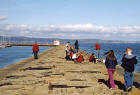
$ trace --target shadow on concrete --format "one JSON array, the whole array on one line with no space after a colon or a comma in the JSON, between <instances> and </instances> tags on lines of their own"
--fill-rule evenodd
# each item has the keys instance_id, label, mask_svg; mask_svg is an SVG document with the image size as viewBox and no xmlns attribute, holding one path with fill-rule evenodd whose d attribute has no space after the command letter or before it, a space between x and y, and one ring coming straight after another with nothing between
<instances>
[{"instance_id":1,"label":"shadow on concrete","mask_svg":"<svg viewBox=\"0 0 140 95\"><path fill-rule=\"evenodd\" d=\"M125 88L124 84L120 81L114 80L114 81L116 85L116 87L117 85L120 90L125 90ZM102 79L98 79L99 84L100 83L103 83L110 88L109 81L107 80Z\"/></svg>"},{"instance_id":2,"label":"shadow on concrete","mask_svg":"<svg viewBox=\"0 0 140 95\"><path fill-rule=\"evenodd\" d=\"M82 88L87 88L91 86L72 86L64 85L58 84L60 85L54 85L50 83L49 85L49 89L52 90L54 89L52 88L77 88L75 89Z\"/></svg>"},{"instance_id":3,"label":"shadow on concrete","mask_svg":"<svg viewBox=\"0 0 140 95\"><path fill-rule=\"evenodd\" d=\"M125 86L124 85L121 81L114 80L115 84L117 85L120 90L125 90ZM109 81L107 80L102 79L98 79L98 80L99 83L103 83L110 88ZM134 82L134 84L135 88L136 88L140 89L140 83L136 82Z\"/></svg>"},{"instance_id":4,"label":"shadow on concrete","mask_svg":"<svg viewBox=\"0 0 140 95\"><path fill-rule=\"evenodd\" d=\"M139 89L140 89L140 83L136 82L134 82L134 86Z\"/></svg>"}]
</instances>

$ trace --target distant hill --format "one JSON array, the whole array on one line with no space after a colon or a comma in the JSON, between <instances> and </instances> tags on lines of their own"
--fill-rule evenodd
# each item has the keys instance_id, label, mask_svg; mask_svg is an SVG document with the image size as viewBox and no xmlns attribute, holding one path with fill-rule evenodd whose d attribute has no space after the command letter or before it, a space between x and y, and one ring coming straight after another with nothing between
<instances>
[{"instance_id":1,"label":"distant hill","mask_svg":"<svg viewBox=\"0 0 140 95\"><path fill-rule=\"evenodd\" d=\"M67 41L71 41L69 42L74 43L76 39L66 39L52 38L38 38L24 37L4 37L4 40L2 36L0 36L0 42L3 41L15 43L34 43L36 41L39 43L51 43L49 44L53 43L54 40L60 40L61 43L66 43ZM140 43L140 42L132 41L126 41L112 40L108 40L94 39L79 39L78 38L79 42L86 43Z\"/></svg>"},{"instance_id":2,"label":"distant hill","mask_svg":"<svg viewBox=\"0 0 140 95\"><path fill-rule=\"evenodd\" d=\"M4 37L4 40L2 36L0 36L0 41L4 41L3 40L7 42L18 43L34 43L36 41L40 43L54 43L52 42L57 39L53 38L38 38L24 37Z\"/></svg>"}]
</instances>

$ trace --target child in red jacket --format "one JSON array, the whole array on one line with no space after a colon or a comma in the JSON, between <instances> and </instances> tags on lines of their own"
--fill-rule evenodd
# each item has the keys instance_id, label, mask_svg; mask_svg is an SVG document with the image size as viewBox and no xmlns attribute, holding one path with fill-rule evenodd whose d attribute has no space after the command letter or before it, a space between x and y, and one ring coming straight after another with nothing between
<instances>
[{"instance_id":1,"label":"child in red jacket","mask_svg":"<svg viewBox=\"0 0 140 95\"><path fill-rule=\"evenodd\" d=\"M80 54L77 59L77 62L82 63L80 62L84 61L83 55L81 54Z\"/></svg>"},{"instance_id":2,"label":"child in red jacket","mask_svg":"<svg viewBox=\"0 0 140 95\"><path fill-rule=\"evenodd\" d=\"M93 52L89 59L89 62L93 62L96 63L96 56L94 54Z\"/></svg>"}]
</instances>

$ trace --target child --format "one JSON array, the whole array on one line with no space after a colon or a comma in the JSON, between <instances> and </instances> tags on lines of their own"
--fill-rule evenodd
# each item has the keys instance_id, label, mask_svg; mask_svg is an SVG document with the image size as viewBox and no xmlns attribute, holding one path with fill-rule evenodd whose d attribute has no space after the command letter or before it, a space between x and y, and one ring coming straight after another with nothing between
<instances>
[{"instance_id":1,"label":"child","mask_svg":"<svg viewBox=\"0 0 140 95\"><path fill-rule=\"evenodd\" d=\"M76 53L73 47L70 47L70 58L72 61L73 54Z\"/></svg>"},{"instance_id":2,"label":"child","mask_svg":"<svg viewBox=\"0 0 140 95\"><path fill-rule=\"evenodd\" d=\"M77 62L82 63L80 62L84 61L83 54L82 56L81 52L77 59Z\"/></svg>"},{"instance_id":3,"label":"child","mask_svg":"<svg viewBox=\"0 0 140 95\"><path fill-rule=\"evenodd\" d=\"M72 59L75 63L77 59L77 54L74 52L72 56Z\"/></svg>"},{"instance_id":4,"label":"child","mask_svg":"<svg viewBox=\"0 0 140 95\"><path fill-rule=\"evenodd\" d=\"M136 56L135 57L132 53L132 49L131 48L127 48L126 51L126 52L123 57L122 60L122 64L121 65L124 69L125 70L124 73L125 87L125 91L131 91L132 89L134 77L133 71L134 73L134 67L136 63L137 65L137 61Z\"/></svg>"},{"instance_id":5,"label":"child","mask_svg":"<svg viewBox=\"0 0 140 95\"><path fill-rule=\"evenodd\" d=\"M96 56L94 54L93 52L89 59L89 62L93 62L96 63Z\"/></svg>"},{"instance_id":6,"label":"child","mask_svg":"<svg viewBox=\"0 0 140 95\"><path fill-rule=\"evenodd\" d=\"M116 68L117 62L116 58L114 54L114 52L115 51L111 50L105 55L107 55L106 58L105 65L108 71L109 79L109 83L111 88L109 89L114 89L115 87L114 79L113 76Z\"/></svg>"}]
</instances>

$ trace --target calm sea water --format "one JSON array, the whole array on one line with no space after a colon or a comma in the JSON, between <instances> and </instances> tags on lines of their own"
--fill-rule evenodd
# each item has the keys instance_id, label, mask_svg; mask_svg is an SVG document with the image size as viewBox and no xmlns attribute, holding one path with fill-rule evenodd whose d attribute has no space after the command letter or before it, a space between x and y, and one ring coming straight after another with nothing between
<instances>
[{"instance_id":1,"label":"calm sea water","mask_svg":"<svg viewBox=\"0 0 140 95\"><path fill-rule=\"evenodd\" d=\"M0 68L7 66L11 64L13 64L27 58L33 56L32 51L32 47L24 47L26 46L21 47L13 46L14 47L2 48L0 50ZM40 52L44 52L42 51L52 48L50 47L40 47Z\"/></svg>"},{"instance_id":2,"label":"calm sea water","mask_svg":"<svg viewBox=\"0 0 140 95\"><path fill-rule=\"evenodd\" d=\"M133 54L137 56L138 64L134 67L136 68L135 71L140 73L140 61L139 63L140 59L140 44L134 44L136 43L131 44L127 44L115 43L104 43L99 45L101 45L100 57L105 58L105 56L103 56L104 53L112 49L113 50L114 50L116 56L118 61L118 64L121 64L121 60L123 55L124 54L127 47L128 47L132 48L133 52ZM80 43L80 48L90 53L94 53L97 54L96 50L94 49L94 45L96 44L92 43Z\"/></svg>"}]
</instances>

